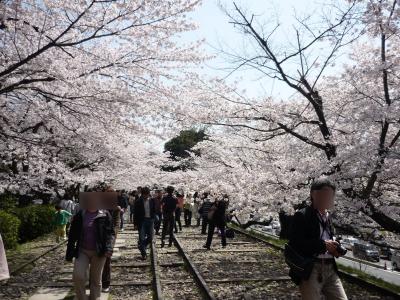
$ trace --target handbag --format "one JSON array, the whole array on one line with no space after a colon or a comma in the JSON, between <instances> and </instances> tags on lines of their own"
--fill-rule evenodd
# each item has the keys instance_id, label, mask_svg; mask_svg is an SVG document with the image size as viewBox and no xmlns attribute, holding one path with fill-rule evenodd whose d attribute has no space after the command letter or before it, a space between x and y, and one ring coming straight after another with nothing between
<instances>
[{"instance_id":1,"label":"handbag","mask_svg":"<svg viewBox=\"0 0 400 300\"><path fill-rule=\"evenodd\" d=\"M299 254L293 247L288 244L285 244L284 253L285 260L290 269L290 273L289 274L296 283L302 280L308 280L311 274L314 265L314 261L315 261L313 257L305 257Z\"/></svg>"}]
</instances>

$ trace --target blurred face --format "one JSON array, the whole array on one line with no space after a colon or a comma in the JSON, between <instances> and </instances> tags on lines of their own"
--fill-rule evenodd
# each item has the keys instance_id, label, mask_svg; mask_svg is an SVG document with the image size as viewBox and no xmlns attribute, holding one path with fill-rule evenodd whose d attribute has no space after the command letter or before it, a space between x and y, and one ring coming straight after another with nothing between
<instances>
[{"instance_id":1,"label":"blurred face","mask_svg":"<svg viewBox=\"0 0 400 300\"><path fill-rule=\"evenodd\" d=\"M319 210L323 210L333 208L334 204L335 191L332 188L328 187L323 187L322 189L318 190L311 191L311 196L313 200L313 207Z\"/></svg>"},{"instance_id":2,"label":"blurred face","mask_svg":"<svg viewBox=\"0 0 400 300\"><path fill-rule=\"evenodd\" d=\"M97 202L94 193L89 193L89 194L86 199L86 209L89 211L93 211L97 210Z\"/></svg>"},{"instance_id":3,"label":"blurred face","mask_svg":"<svg viewBox=\"0 0 400 300\"><path fill-rule=\"evenodd\" d=\"M117 207L117 193L115 192L83 192L85 193L80 193L79 197L80 201L80 204L82 208L90 211L94 211L100 209L116 209Z\"/></svg>"}]
</instances>

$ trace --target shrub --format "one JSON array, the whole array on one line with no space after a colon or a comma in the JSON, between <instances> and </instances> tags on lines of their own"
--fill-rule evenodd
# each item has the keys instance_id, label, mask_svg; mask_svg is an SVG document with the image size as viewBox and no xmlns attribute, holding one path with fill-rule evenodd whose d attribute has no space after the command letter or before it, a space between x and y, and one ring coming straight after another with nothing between
<instances>
[{"instance_id":1,"label":"shrub","mask_svg":"<svg viewBox=\"0 0 400 300\"><path fill-rule=\"evenodd\" d=\"M21 221L21 225L19 229L19 242L25 242L34 239L42 235L52 232L54 229L54 225L53 223L55 210L52 206L44 205L31 205L29 206L15 209L15 213L20 220Z\"/></svg>"},{"instance_id":2,"label":"shrub","mask_svg":"<svg viewBox=\"0 0 400 300\"><path fill-rule=\"evenodd\" d=\"M4 192L6 193L0 194L0 210L2 210L8 212L12 211L16 206L17 202L17 198L15 196L8 192Z\"/></svg>"},{"instance_id":3,"label":"shrub","mask_svg":"<svg viewBox=\"0 0 400 300\"><path fill-rule=\"evenodd\" d=\"M21 223L19 219L15 216L11 214L4 211L0 211L0 231L4 244L5 248L8 249L14 248L17 246L18 242L18 238L20 225Z\"/></svg>"}]
</instances>

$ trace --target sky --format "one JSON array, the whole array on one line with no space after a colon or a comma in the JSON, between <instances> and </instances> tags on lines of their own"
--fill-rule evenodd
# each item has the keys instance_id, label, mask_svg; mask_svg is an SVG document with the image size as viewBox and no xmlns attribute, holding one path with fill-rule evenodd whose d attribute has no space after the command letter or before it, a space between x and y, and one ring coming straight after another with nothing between
<instances>
[{"instance_id":1,"label":"sky","mask_svg":"<svg viewBox=\"0 0 400 300\"><path fill-rule=\"evenodd\" d=\"M201 6L188 16L198 25L198 29L194 32L188 33L184 38L190 40L201 39L205 39L204 49L206 54L216 55L216 58L206 63L204 72L213 76L227 77L228 82L239 81L239 86L240 90L245 90L245 94L251 97L268 96L273 96L276 98L286 99L292 97L294 92L278 81L259 76L261 75L253 70L247 70L235 72L228 76L231 71L226 69L231 66L227 61L227 56L221 53L221 49L229 51L247 48L243 37L233 25L229 23L230 19L220 7L224 7L229 11L233 9L233 0L203 0ZM271 25L277 23L279 18L281 34L276 34L275 41L285 43L287 38L293 34L294 14L299 15L311 13L317 15L323 2L319 2L312 0L236 0L238 6L252 13L256 14L258 19L264 23Z\"/></svg>"},{"instance_id":2,"label":"sky","mask_svg":"<svg viewBox=\"0 0 400 300\"><path fill-rule=\"evenodd\" d=\"M285 101L290 100L296 97L294 91L286 85L277 80L271 79L265 76L261 77L259 73L250 69L235 72L231 74L228 68L232 66L227 59L227 56L220 52L222 50L231 51L246 49L248 46L242 34L230 23L230 19L220 6L231 12L233 8L233 0L202 0L202 4L193 12L187 16L198 25L198 30L185 33L181 37L183 43L205 39L203 47L205 54L215 56L215 58L206 62L204 68L200 71L210 76L215 76L226 79L231 84L235 82L242 94L252 98L272 97L277 101L281 100ZM294 35L293 26L298 24L293 16L311 15L319 17L321 12L321 7L329 7L325 4L330 1L304 0L236 0L237 5L249 13L256 14L259 20L268 26L274 26L279 20L281 33L274 35L274 40L278 44L286 45Z\"/></svg>"}]
</instances>

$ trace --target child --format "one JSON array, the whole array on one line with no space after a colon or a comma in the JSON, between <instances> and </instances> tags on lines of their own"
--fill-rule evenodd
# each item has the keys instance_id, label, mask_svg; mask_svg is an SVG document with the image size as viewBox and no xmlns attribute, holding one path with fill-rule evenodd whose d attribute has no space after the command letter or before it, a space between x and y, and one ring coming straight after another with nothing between
<instances>
[{"instance_id":1,"label":"child","mask_svg":"<svg viewBox=\"0 0 400 300\"><path fill-rule=\"evenodd\" d=\"M55 214L54 223L56 227L56 241L59 242L66 239L66 226L69 221L69 218L73 215L66 210L62 210L61 206L58 204L56 205L55 206L56 212Z\"/></svg>"}]
</instances>

